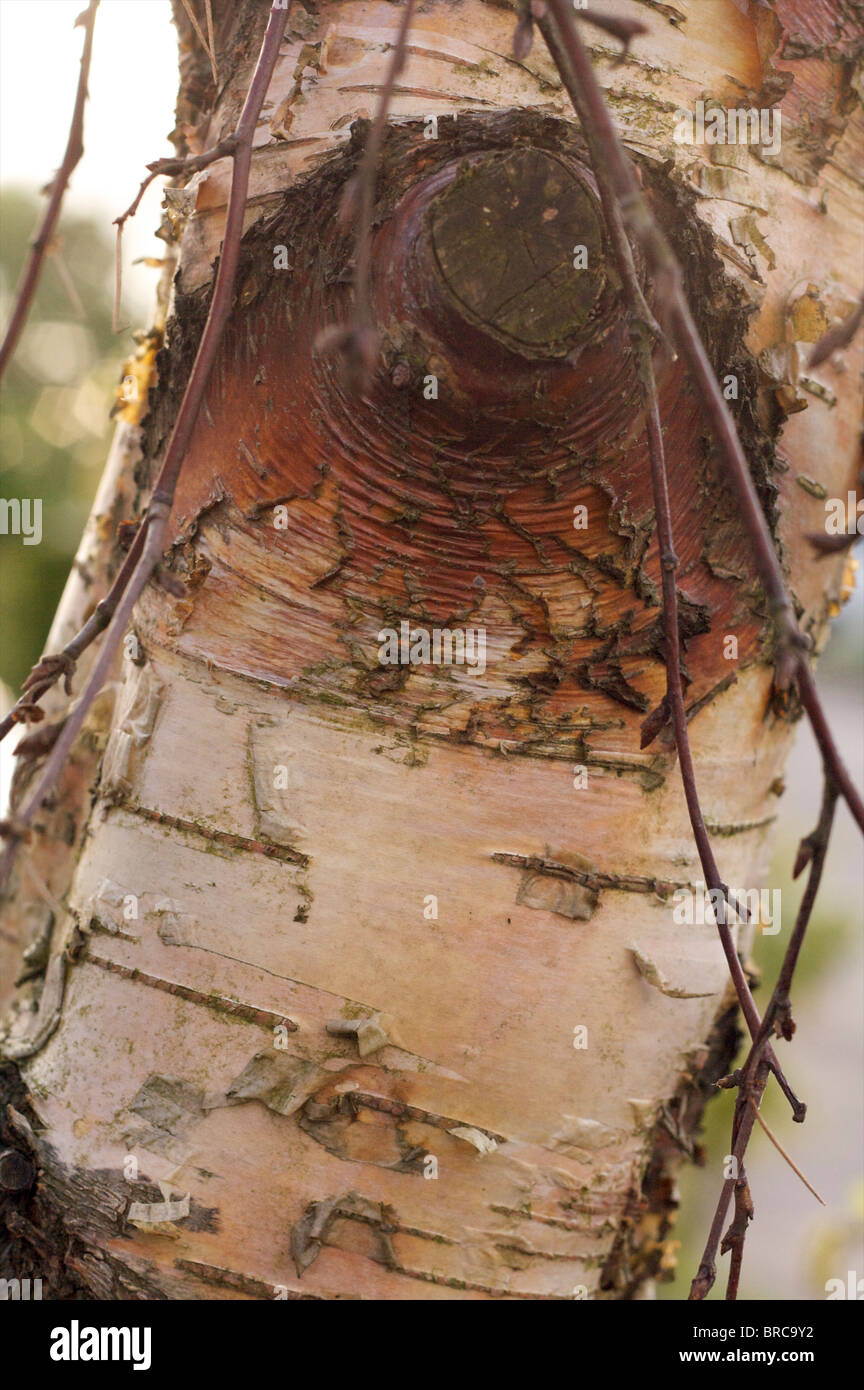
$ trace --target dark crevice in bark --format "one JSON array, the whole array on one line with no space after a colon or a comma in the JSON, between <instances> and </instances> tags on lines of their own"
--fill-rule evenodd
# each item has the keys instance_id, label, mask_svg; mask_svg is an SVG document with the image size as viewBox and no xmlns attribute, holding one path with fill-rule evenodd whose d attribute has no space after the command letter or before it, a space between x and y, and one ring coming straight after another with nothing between
<instances>
[{"instance_id":1,"label":"dark crevice in bark","mask_svg":"<svg viewBox=\"0 0 864 1390\"><path fill-rule=\"evenodd\" d=\"M678 1208L677 1176L685 1160L702 1166L705 1157L699 1139L706 1104L716 1095L716 1082L730 1071L743 1039L737 1002L720 1013L703 1049L693 1057L689 1070L684 1073L671 1099L663 1106L653 1132L639 1190L632 1193L628 1214L623 1218L615 1244L605 1266L601 1283L602 1296L624 1301L638 1298L650 1280L662 1283L672 1279L675 1267L673 1239Z\"/></svg>"},{"instance_id":2,"label":"dark crevice in bark","mask_svg":"<svg viewBox=\"0 0 864 1390\"><path fill-rule=\"evenodd\" d=\"M30 1102L28 1091L16 1063L5 1061L0 1064L0 1148L11 1148L24 1156L36 1170L36 1181L22 1192L0 1192L0 1278L42 1280L42 1299L73 1300L91 1297L85 1281L73 1271L68 1258L76 1249L76 1241L65 1228L60 1210L47 1199L40 1182L38 1149L29 1136L38 1123ZM23 1118L23 1123L14 1124L10 1110Z\"/></svg>"}]
</instances>

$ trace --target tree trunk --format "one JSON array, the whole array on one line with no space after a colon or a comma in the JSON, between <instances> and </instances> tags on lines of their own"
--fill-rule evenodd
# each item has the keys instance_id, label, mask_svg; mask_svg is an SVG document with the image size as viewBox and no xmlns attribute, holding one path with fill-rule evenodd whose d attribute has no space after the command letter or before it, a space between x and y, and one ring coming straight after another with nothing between
<instances>
[{"instance_id":1,"label":"tree trunk","mask_svg":"<svg viewBox=\"0 0 864 1390\"><path fill-rule=\"evenodd\" d=\"M339 357L314 350L321 329L350 315L352 242L337 208L356 166L401 15L388 3L295 5L257 138L236 307L181 476L168 560L139 603L114 684L103 693L12 883L0 945L14 991L3 1081L13 1106L2 1137L38 1159L38 1184L6 1214L22 1270L50 1265L56 1293L77 1286L96 1298L638 1298L668 1266L676 1171L715 1079L730 1068L738 1035L716 927L676 920L675 905L702 881L671 742L665 733L640 752L640 726L665 692L659 566L638 374L585 145L545 48L512 58L513 9L476 0L430 0L415 17L379 171L371 289L383 360L365 397L352 390ZM860 347L807 376L796 354L855 302L862 119L851 84L862 32L840 0L676 0L675 6L615 1L606 10L646 19L650 30L621 66L603 36L592 53L655 212L681 259L704 339L727 392L806 628L819 643L841 589L843 560L814 561L804 535L824 529L824 501L854 486ZM678 556L688 713L702 801L728 884L761 887L796 713L772 688L769 614L700 404L679 361L656 354ZM201 331L231 176L227 159L169 193L165 232L180 269L133 367L141 398L125 404L112 459L50 640L54 651L91 611L118 565L117 522L141 514ZM234 128L266 22L266 5L214 0L219 89L181 6L180 152L207 149ZM782 147L675 143L676 113L699 102L782 111ZM471 661L405 663L401 626L476 634Z\"/></svg>"}]
</instances>

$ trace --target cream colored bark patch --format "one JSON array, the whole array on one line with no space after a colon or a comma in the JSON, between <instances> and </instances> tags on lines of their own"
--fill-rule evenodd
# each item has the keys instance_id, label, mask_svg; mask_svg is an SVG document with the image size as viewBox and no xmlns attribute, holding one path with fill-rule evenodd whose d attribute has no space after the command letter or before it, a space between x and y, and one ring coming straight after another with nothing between
<instances>
[{"instance_id":1,"label":"cream colored bark patch","mask_svg":"<svg viewBox=\"0 0 864 1390\"><path fill-rule=\"evenodd\" d=\"M641 953L634 945L630 949L637 967L645 980L667 997L687 999L692 998L705 998L710 997L716 992L712 990L702 991L690 989L682 985L677 985L671 982L656 963Z\"/></svg>"},{"instance_id":2,"label":"cream colored bark patch","mask_svg":"<svg viewBox=\"0 0 864 1390\"><path fill-rule=\"evenodd\" d=\"M327 1032L333 1036L343 1035L355 1037L359 1056L364 1057L386 1045L390 1040L386 1031L381 1025L380 1018L375 1017L352 1020L332 1020L327 1023Z\"/></svg>"},{"instance_id":3,"label":"cream colored bark patch","mask_svg":"<svg viewBox=\"0 0 864 1390\"><path fill-rule=\"evenodd\" d=\"M207 1110L257 1099L275 1113L285 1116L291 1115L301 1107L309 1097L330 1079L330 1074L316 1063L303 1058L275 1051L257 1053L230 1086L224 1096L208 1097L204 1104Z\"/></svg>"},{"instance_id":4,"label":"cream colored bark patch","mask_svg":"<svg viewBox=\"0 0 864 1390\"><path fill-rule=\"evenodd\" d=\"M473 1127L467 1126L458 1126L449 1130L450 1134L470 1144L477 1149L480 1154L486 1154L494 1152L497 1148L497 1141L489 1135Z\"/></svg>"},{"instance_id":5,"label":"cream colored bark patch","mask_svg":"<svg viewBox=\"0 0 864 1390\"><path fill-rule=\"evenodd\" d=\"M190 1212L190 1197L188 1193L176 1200L171 1199L171 1184L160 1181L159 1186L163 1196L163 1202L148 1203L132 1202L127 1215L127 1221L146 1233L163 1235L173 1238L180 1238L174 1223L187 1217Z\"/></svg>"},{"instance_id":6,"label":"cream colored bark patch","mask_svg":"<svg viewBox=\"0 0 864 1390\"><path fill-rule=\"evenodd\" d=\"M554 1148L565 1151L572 1149L584 1149L592 1152L609 1146L618 1142L623 1137L621 1133L593 1119L566 1115L562 1117L565 1123L552 1137Z\"/></svg>"},{"instance_id":7,"label":"cream colored bark patch","mask_svg":"<svg viewBox=\"0 0 864 1390\"><path fill-rule=\"evenodd\" d=\"M306 774L300 757L287 736L284 727L269 721L252 725L249 733L257 827L259 838L299 851L308 842L308 832L304 809L306 802Z\"/></svg>"},{"instance_id":8,"label":"cream colored bark patch","mask_svg":"<svg viewBox=\"0 0 864 1390\"><path fill-rule=\"evenodd\" d=\"M131 789L133 774L133 753L145 746L151 736L162 699L163 686L156 678L149 664L140 669L127 662L125 679L112 731L103 761L102 790L104 794L120 791L127 794Z\"/></svg>"}]
</instances>

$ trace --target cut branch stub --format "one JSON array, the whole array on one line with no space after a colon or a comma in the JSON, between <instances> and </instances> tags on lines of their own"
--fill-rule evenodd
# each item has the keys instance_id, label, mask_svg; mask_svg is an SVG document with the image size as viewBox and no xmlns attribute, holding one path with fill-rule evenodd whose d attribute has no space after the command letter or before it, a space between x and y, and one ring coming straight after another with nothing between
<instances>
[{"instance_id":1,"label":"cut branch stub","mask_svg":"<svg viewBox=\"0 0 864 1390\"><path fill-rule=\"evenodd\" d=\"M357 163L352 149L288 191L281 208L245 238L236 306L179 483L171 522L172 564L190 592L178 614L155 588L146 599L167 643L230 670L289 685L297 696L346 703L412 728L465 727L464 738L510 749L536 745L582 759L594 731L638 726L666 689L659 602L661 577L639 381L629 319L584 148L572 127L521 112L440 121L437 141L423 140L422 125L389 130L382 153L369 259L369 326L380 342L380 360L361 395L352 388L339 353L315 350L323 332L350 327L356 310L351 241L335 212ZM665 428L674 519L681 542L682 638L687 644L688 699L708 699L730 675L720 636L735 631L742 663L758 657L764 614L741 600L749 571L744 538L726 506L705 442L705 420L688 392L682 366L658 352L655 365ZM483 629L489 655L487 671L381 660L379 631L400 629L403 621L425 629ZM706 271L715 339L739 340L742 314L712 262ZM269 551L298 578L289 590L262 590L253 580ZM181 301L191 353L203 302ZM151 449L158 449L159 421L154 414L146 427ZM634 265L650 302L652 291L637 251ZM175 331L166 350L179 359L185 349ZM645 176L664 200L663 174ZM458 715L437 715L458 696Z\"/></svg>"},{"instance_id":2,"label":"cut branch stub","mask_svg":"<svg viewBox=\"0 0 864 1390\"><path fill-rule=\"evenodd\" d=\"M562 358L593 334L598 303L606 283L602 222L599 202L572 165L542 150L526 148L476 158L461 165L452 184L433 201L427 218L436 266L459 311L492 337L523 356Z\"/></svg>"},{"instance_id":3,"label":"cut branch stub","mask_svg":"<svg viewBox=\"0 0 864 1390\"><path fill-rule=\"evenodd\" d=\"M516 148L486 148L441 160L432 171L408 185L378 229L372 259L372 309L390 356L437 363L445 381L448 406L469 429L481 412L503 413L508 419L567 429L577 405L593 414L596 441L620 433L637 409L636 375L615 272L611 274L596 184L576 152L548 150L527 143ZM488 419L482 426L488 444Z\"/></svg>"}]
</instances>

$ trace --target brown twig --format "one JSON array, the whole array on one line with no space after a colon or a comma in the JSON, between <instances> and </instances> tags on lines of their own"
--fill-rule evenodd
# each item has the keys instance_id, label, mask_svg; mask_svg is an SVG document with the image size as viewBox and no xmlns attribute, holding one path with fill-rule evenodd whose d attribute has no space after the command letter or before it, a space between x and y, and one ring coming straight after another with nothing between
<instances>
[{"instance_id":1,"label":"brown twig","mask_svg":"<svg viewBox=\"0 0 864 1390\"><path fill-rule=\"evenodd\" d=\"M222 158L233 154L237 143L237 132L235 131L212 148L198 155L185 157L167 157L158 159L146 165L149 172L141 182L136 196L124 212L113 220L117 229L115 247L115 284L113 314L113 331L117 332L120 297L122 285L122 237L126 220L135 215L146 190L157 177L194 173Z\"/></svg>"},{"instance_id":2,"label":"brown twig","mask_svg":"<svg viewBox=\"0 0 864 1390\"><path fill-rule=\"evenodd\" d=\"M604 168L627 225L642 244L655 278L664 289L669 327L676 344L689 369L713 428L754 552L754 559L769 602L776 632L777 683L782 689L795 678L823 758L831 763L837 781L860 828L864 831L864 805L840 760L810 676L807 655L811 640L800 630L773 543L733 421L689 309L681 269L667 241L657 225L644 198L631 163L621 143L566 0L547 0L550 17L581 95L582 108L593 138L601 149Z\"/></svg>"},{"instance_id":3,"label":"brown twig","mask_svg":"<svg viewBox=\"0 0 864 1390\"><path fill-rule=\"evenodd\" d=\"M190 0L182 0L183 6L196 35L210 62L214 85L218 83L218 75L215 60L215 54L212 47L212 17L209 6L209 0L207 4L207 17L210 43L205 35L195 14Z\"/></svg>"},{"instance_id":4,"label":"brown twig","mask_svg":"<svg viewBox=\"0 0 864 1390\"><path fill-rule=\"evenodd\" d=\"M795 1163L776 1137L762 1116L751 1096L750 1103L753 1109L757 1121L771 1142L792 1170L821 1205L826 1205L824 1200Z\"/></svg>"},{"instance_id":5,"label":"brown twig","mask_svg":"<svg viewBox=\"0 0 864 1390\"><path fill-rule=\"evenodd\" d=\"M691 1285L688 1301L699 1301L705 1298L716 1280L716 1255L721 1239L728 1204L736 1185L736 1177L729 1177L724 1181L709 1231L704 1252L696 1275ZM755 1120L755 1112L748 1106L738 1130L730 1157L734 1162L736 1171L740 1172L744 1154Z\"/></svg>"},{"instance_id":6,"label":"brown twig","mask_svg":"<svg viewBox=\"0 0 864 1390\"><path fill-rule=\"evenodd\" d=\"M143 526L139 530L107 595L98 605L90 619L60 653L43 657L33 669L23 685L21 698L0 722L0 742L16 723L34 721L42 717L37 702L61 677L65 677L67 694L71 693L69 679L80 656L107 626L140 556L144 538ZM146 166L150 172L140 185L137 195L127 209L115 219L117 238L115 261L115 293L113 318L116 331L121 286L120 273L121 238L124 224L137 210L146 189L156 177L193 173L235 153L239 133L235 131L209 150L195 156L159 158Z\"/></svg>"},{"instance_id":7,"label":"brown twig","mask_svg":"<svg viewBox=\"0 0 864 1390\"><path fill-rule=\"evenodd\" d=\"M730 1272L726 1295L728 1301L736 1300L740 1277L747 1229L754 1216L754 1207L748 1181L743 1168L734 1184L735 1200L735 1212L733 1220L724 1237L721 1249L723 1253L731 1252Z\"/></svg>"},{"instance_id":8,"label":"brown twig","mask_svg":"<svg viewBox=\"0 0 864 1390\"><path fill-rule=\"evenodd\" d=\"M860 829L864 832L864 802L851 780L835 742L815 686L809 665L806 661L801 663L797 673L797 683L801 702L808 716L828 774L848 805L849 809Z\"/></svg>"},{"instance_id":9,"label":"brown twig","mask_svg":"<svg viewBox=\"0 0 864 1390\"><path fill-rule=\"evenodd\" d=\"M63 767L94 698L105 680L132 610L161 556L163 539L179 473L232 305L248 187L254 132L277 59L289 12L275 5L271 9L258 60L235 133L232 178L220 259L207 319L158 478L147 511L121 571L126 571L126 584L116 605L95 666L78 702L71 711L25 803L15 814L15 824L0 862L0 888L5 882L18 844Z\"/></svg>"},{"instance_id":10,"label":"brown twig","mask_svg":"<svg viewBox=\"0 0 864 1390\"><path fill-rule=\"evenodd\" d=\"M817 695L807 657L810 641L799 628L774 546L735 427L689 309L680 267L648 208L632 166L622 146L565 0L543 0L538 20L586 135L613 245L622 269L622 281L636 322L641 384L648 423L649 452L660 546L667 681L665 708L657 711L650 733L656 734L667 716L671 716L691 823L707 885L727 891L719 878L699 803L688 737L681 679L675 556L662 436L651 347L632 287L632 258L621 257L620 217L640 240L656 282L665 292L667 324L710 417L754 551L757 567L771 607L776 633L776 680L781 689L795 679L826 767L826 790L819 826L813 836L811 872L781 972L765 1018L760 1020L732 940L725 911L718 923L723 948L753 1042L741 1079L733 1129L733 1151L738 1177L725 1180L698 1273L692 1285L690 1299L703 1298L714 1282L716 1253L732 1190L736 1195L735 1217L723 1241L722 1251L732 1251L727 1299L737 1297L746 1230L753 1213L752 1200L743 1170L743 1158L755 1120L769 1070L774 1070L800 1121L805 1110L788 1088L768 1040L782 1012L782 1036L791 1036L787 994L820 879L837 796L841 794L864 830L864 805L842 762ZM609 216L609 203L617 207L617 216ZM524 19L520 45L527 42Z\"/></svg>"},{"instance_id":11,"label":"brown twig","mask_svg":"<svg viewBox=\"0 0 864 1390\"><path fill-rule=\"evenodd\" d=\"M647 25L638 20L606 15L600 11L589 8L583 8L580 12L580 19L596 27L618 39L622 43L623 49L622 57L626 56L634 38L649 31Z\"/></svg>"},{"instance_id":12,"label":"brown twig","mask_svg":"<svg viewBox=\"0 0 864 1390\"><path fill-rule=\"evenodd\" d=\"M539 16L539 26L585 133L610 240L633 322L643 402L646 411L648 444L660 550L665 654L667 674L666 711L671 716L689 817L707 888L721 894L723 904L717 922L721 945L751 1037L758 1035L760 1018L738 955L728 918L729 892L716 864L698 795L681 684L680 643L676 575L678 560L674 546L664 449L650 337L660 335L660 329L644 297L614 189L602 155L601 143L571 66L568 51L558 42L558 35L547 14ZM771 1050L770 1064L798 1119L805 1108L796 1097Z\"/></svg>"},{"instance_id":13,"label":"brown twig","mask_svg":"<svg viewBox=\"0 0 864 1390\"><path fill-rule=\"evenodd\" d=\"M714 429L754 548L758 569L769 597L779 634L790 647L807 647L810 643L799 630L772 541L731 416L689 310L680 266L644 199L632 165L620 141L591 64L565 0L548 0L550 13L582 97L582 104L595 139L601 148L606 171L625 220L642 244L652 270L666 292L669 324L678 347L693 376Z\"/></svg>"},{"instance_id":14,"label":"brown twig","mask_svg":"<svg viewBox=\"0 0 864 1390\"><path fill-rule=\"evenodd\" d=\"M729 890L720 875L701 808L688 732L682 685L676 574L679 562L674 546L664 449L656 386L650 348L643 337L639 348L641 381L648 422L649 453L659 542L667 682L666 699L671 716L688 814L707 888L722 894L723 901L715 911L719 936L726 961L749 1032L754 1039L760 1034L761 1020L735 946L728 915ZM779 1066L772 1054L772 1069L781 1077ZM801 1103L787 1091L795 1111Z\"/></svg>"},{"instance_id":15,"label":"brown twig","mask_svg":"<svg viewBox=\"0 0 864 1390\"><path fill-rule=\"evenodd\" d=\"M732 1154L740 1166L743 1160L767 1077L768 1065L764 1050L777 1022L781 1020L781 1033L789 1040L794 1030L790 1012L789 993L794 972L810 919L824 868L839 793L830 775L826 773L820 816L815 830L801 844L794 869L794 877L809 865L809 875L774 990L765 1012L759 1032L744 1064L733 1080L739 1087L734 1120ZM699 1301L707 1295L716 1278L715 1259L723 1224L735 1179L726 1179L721 1191L699 1268L691 1286L690 1300Z\"/></svg>"},{"instance_id":16,"label":"brown twig","mask_svg":"<svg viewBox=\"0 0 864 1390\"><path fill-rule=\"evenodd\" d=\"M406 0L395 45L386 71L375 115L357 172L346 187L340 212L344 221L356 216L355 252L353 277L354 307L351 324L323 330L316 341L317 351L339 349L344 353L353 385L361 391L366 388L377 361L378 339L373 323L370 280L372 231L378 163L390 105L396 81L404 66L408 37L416 0Z\"/></svg>"},{"instance_id":17,"label":"brown twig","mask_svg":"<svg viewBox=\"0 0 864 1390\"><path fill-rule=\"evenodd\" d=\"M657 340L663 339L662 331L647 303L636 269L632 250L614 188L604 166L601 146L597 138L572 70L568 67L568 57L558 40L556 31L544 10L538 21L538 25L578 117L588 146L608 233L631 312Z\"/></svg>"},{"instance_id":18,"label":"brown twig","mask_svg":"<svg viewBox=\"0 0 864 1390\"><path fill-rule=\"evenodd\" d=\"M37 702L63 675L67 682L81 654L108 625L141 552L144 536L140 527L138 533L108 593L83 628L60 653L41 658L24 684L21 698L0 722L0 742L16 723L41 718ZM147 165L149 171L132 202L114 221L117 231L115 255L115 291L113 317L115 332L117 328L121 281L120 273L122 232L125 222L136 213L144 193L154 179L160 176L174 176L194 173L221 159L235 154L239 128L206 151L194 156L160 158Z\"/></svg>"},{"instance_id":19,"label":"brown twig","mask_svg":"<svg viewBox=\"0 0 864 1390\"><path fill-rule=\"evenodd\" d=\"M218 70L216 58L216 54L212 8L211 0L204 0L208 40L208 51L210 59L214 86L218 86Z\"/></svg>"},{"instance_id":20,"label":"brown twig","mask_svg":"<svg viewBox=\"0 0 864 1390\"><path fill-rule=\"evenodd\" d=\"M66 695L72 695L71 679L80 656L108 625L140 556L144 538L144 528L140 527L107 594L81 629L59 653L44 656L30 673L24 683L21 696L15 705L0 722L0 740L4 739L16 724L41 721L43 713L36 702L59 680L63 678Z\"/></svg>"},{"instance_id":21,"label":"brown twig","mask_svg":"<svg viewBox=\"0 0 864 1390\"><path fill-rule=\"evenodd\" d=\"M40 276L44 258L51 245L69 180L84 151L83 137L84 117L96 14L100 0L90 0L88 7L78 21L84 28L85 32L77 90L67 143L62 162L50 186L50 197L37 233L31 244L30 253L17 289L13 310L0 351L0 380L14 351L28 315Z\"/></svg>"},{"instance_id":22,"label":"brown twig","mask_svg":"<svg viewBox=\"0 0 864 1390\"><path fill-rule=\"evenodd\" d=\"M667 678L666 700L671 717L689 818L707 887L722 896L721 912L715 912L721 945L748 1030L754 1040L761 1033L761 1020L736 949L726 909L729 903L729 890L720 875L701 808L688 732L682 685L676 575L679 560L675 552L661 422L650 348L643 335L640 344L640 375L648 419L649 454L660 550L664 635ZM789 1086L771 1047L765 1052L768 1062L792 1107L795 1119L803 1119L805 1108Z\"/></svg>"}]
</instances>

